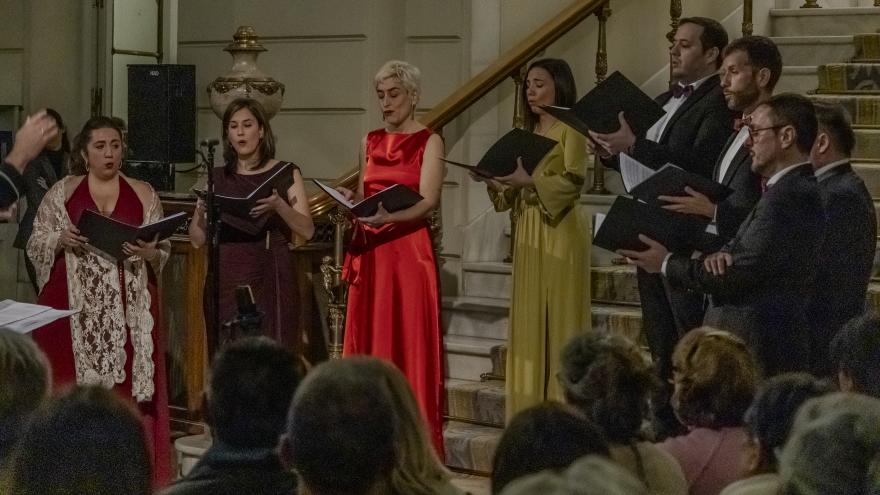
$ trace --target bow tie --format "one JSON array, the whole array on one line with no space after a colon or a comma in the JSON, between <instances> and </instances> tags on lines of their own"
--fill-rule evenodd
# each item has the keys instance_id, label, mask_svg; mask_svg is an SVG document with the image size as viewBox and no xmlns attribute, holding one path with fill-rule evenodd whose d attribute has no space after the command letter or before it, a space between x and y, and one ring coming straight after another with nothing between
<instances>
[{"instance_id":1,"label":"bow tie","mask_svg":"<svg viewBox=\"0 0 880 495\"><path fill-rule=\"evenodd\" d=\"M750 122L750 116L744 116L743 118L735 118L733 128L735 132L739 132L743 127L747 126Z\"/></svg>"},{"instance_id":2,"label":"bow tie","mask_svg":"<svg viewBox=\"0 0 880 495\"><path fill-rule=\"evenodd\" d=\"M684 86L679 84L675 84L672 88L672 93L674 98L678 98L687 97L693 93L694 89L693 85L691 84Z\"/></svg>"}]
</instances>

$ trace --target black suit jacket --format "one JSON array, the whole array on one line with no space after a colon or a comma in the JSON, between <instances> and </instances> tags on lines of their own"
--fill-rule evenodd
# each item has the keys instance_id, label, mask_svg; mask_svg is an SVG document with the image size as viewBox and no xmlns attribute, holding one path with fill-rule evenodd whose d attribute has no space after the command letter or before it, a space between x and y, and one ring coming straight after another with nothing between
<instances>
[{"instance_id":1,"label":"black suit jacket","mask_svg":"<svg viewBox=\"0 0 880 495\"><path fill-rule=\"evenodd\" d=\"M715 276L703 269L702 260L695 260L683 255L673 255L667 263L666 276L672 285L701 291L711 296L711 305L706 314L705 323L740 335L754 351L768 376L786 371L806 370L808 365L808 330L805 316L807 307L812 298L818 266L818 257L825 233L825 215L818 186L810 164L804 164L788 172L763 195L724 250L732 255L733 263L722 276Z\"/></svg>"},{"instance_id":2,"label":"black suit jacket","mask_svg":"<svg viewBox=\"0 0 880 495\"><path fill-rule=\"evenodd\" d=\"M158 493L160 495L229 495L250 494L273 495L296 495L298 492L296 474L291 471L284 469L278 457L271 448L263 449L235 449L214 444L203 456L186 476Z\"/></svg>"},{"instance_id":3,"label":"black suit jacket","mask_svg":"<svg viewBox=\"0 0 880 495\"><path fill-rule=\"evenodd\" d=\"M24 184L24 193L27 200L27 208L20 221L17 234L13 243L14 248L25 249L32 232L35 215L47 191L61 178L46 154L41 154L28 164L22 176ZM66 162L66 156L61 161Z\"/></svg>"},{"instance_id":4,"label":"black suit jacket","mask_svg":"<svg viewBox=\"0 0 880 495\"><path fill-rule=\"evenodd\" d=\"M820 261L816 283L817 291L808 309L808 316L812 331L811 356L811 370L819 376L833 373L829 357L830 341L846 321L864 312L867 289L872 270L876 247L877 223L874 203L864 183L848 163L834 167L817 178L825 210L827 227L825 239L820 252Z\"/></svg>"},{"instance_id":5,"label":"black suit jacket","mask_svg":"<svg viewBox=\"0 0 880 495\"><path fill-rule=\"evenodd\" d=\"M644 136L637 136L631 155L650 168L657 169L668 163L672 163L686 170L701 174L706 177L711 177L712 168L722 148L725 144L732 130L734 115L727 107L723 95L719 76L714 75L701 84L681 105L668 121L658 142L650 141ZM654 99L661 105L665 105L672 96L672 91L667 91Z\"/></svg>"},{"instance_id":6,"label":"black suit jacket","mask_svg":"<svg viewBox=\"0 0 880 495\"><path fill-rule=\"evenodd\" d=\"M6 208L18 200L20 194L24 194L25 185L22 176L14 167L3 161L0 165L0 208Z\"/></svg>"},{"instance_id":7,"label":"black suit jacket","mask_svg":"<svg viewBox=\"0 0 880 495\"><path fill-rule=\"evenodd\" d=\"M725 244L735 236L740 226L761 197L760 176L751 171L751 157L750 152L746 146L742 145L733 158L723 177L719 176L721 163L725 155L736 139L738 133L733 133L720 153L712 175L713 179L733 189L733 193L724 200L718 203L715 218L719 236Z\"/></svg>"}]
</instances>

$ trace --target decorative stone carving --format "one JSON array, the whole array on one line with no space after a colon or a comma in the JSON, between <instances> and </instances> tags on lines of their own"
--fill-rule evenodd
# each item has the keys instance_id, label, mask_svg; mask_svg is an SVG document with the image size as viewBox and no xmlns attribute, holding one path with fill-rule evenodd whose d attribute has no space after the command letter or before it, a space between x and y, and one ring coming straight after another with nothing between
<instances>
[{"instance_id":1,"label":"decorative stone carving","mask_svg":"<svg viewBox=\"0 0 880 495\"><path fill-rule=\"evenodd\" d=\"M259 101L263 106L267 114L267 118L271 119L278 111L282 105L285 86L260 70L257 66L257 58L260 52L267 51L260 42L253 27L247 26L240 26L233 37L233 41L223 49L232 55L233 65L229 72L216 78L207 88L211 107L216 115L221 118L229 103L235 99L245 97Z\"/></svg>"}]
</instances>

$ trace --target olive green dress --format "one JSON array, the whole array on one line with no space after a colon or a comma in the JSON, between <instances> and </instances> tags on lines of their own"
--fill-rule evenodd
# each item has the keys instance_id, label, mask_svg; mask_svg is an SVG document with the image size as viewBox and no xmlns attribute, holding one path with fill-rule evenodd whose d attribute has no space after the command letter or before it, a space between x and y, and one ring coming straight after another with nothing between
<instances>
[{"instance_id":1,"label":"olive green dress","mask_svg":"<svg viewBox=\"0 0 880 495\"><path fill-rule=\"evenodd\" d=\"M506 415L508 420L521 410L549 399L562 400L562 392L556 379L562 346L575 334L591 331L590 276L590 219L583 206L578 203L586 171L585 137L558 121L544 135L559 142L533 172L534 185L523 188L508 187L499 192L489 191L495 210L502 211L513 208L517 221L514 235L513 286L510 308L506 373Z\"/></svg>"}]
</instances>

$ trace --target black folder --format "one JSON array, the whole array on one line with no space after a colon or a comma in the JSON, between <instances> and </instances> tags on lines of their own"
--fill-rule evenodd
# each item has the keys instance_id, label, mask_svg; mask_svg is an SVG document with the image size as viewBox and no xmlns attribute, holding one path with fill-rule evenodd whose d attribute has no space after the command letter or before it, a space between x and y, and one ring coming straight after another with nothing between
<instances>
[{"instance_id":1,"label":"black folder","mask_svg":"<svg viewBox=\"0 0 880 495\"><path fill-rule=\"evenodd\" d=\"M87 209L83 213L77 225L82 235L88 238L89 245L101 251L118 260L128 258L123 252L123 243L136 244L136 240L152 241L158 234L158 240L163 240L171 236L186 220L186 212L179 212L152 223L140 226L131 225L102 215L92 210Z\"/></svg>"},{"instance_id":2,"label":"black folder","mask_svg":"<svg viewBox=\"0 0 880 495\"><path fill-rule=\"evenodd\" d=\"M638 87L619 72L615 71L591 90L570 108L550 106L541 106L546 112L588 137L588 130L604 134L615 132L620 128L618 117L619 112L624 111L624 117L636 136L643 136L665 113L662 107Z\"/></svg>"},{"instance_id":3,"label":"black folder","mask_svg":"<svg viewBox=\"0 0 880 495\"><path fill-rule=\"evenodd\" d=\"M638 235L642 234L662 244L671 252L688 252L706 249L711 243L713 236L705 232L709 220L703 217L672 212L631 198L620 196L615 201L599 227L595 230L593 244L613 252L621 249L641 251L649 247L638 239Z\"/></svg>"},{"instance_id":4,"label":"black folder","mask_svg":"<svg viewBox=\"0 0 880 495\"><path fill-rule=\"evenodd\" d=\"M409 208L424 199L419 193L402 184L396 184L388 187L357 203L346 200L344 196L334 189L318 180L313 179L313 182L333 199L348 210L356 217L368 217L376 214L380 202L388 213Z\"/></svg>"},{"instance_id":5,"label":"black folder","mask_svg":"<svg viewBox=\"0 0 880 495\"><path fill-rule=\"evenodd\" d=\"M661 205L666 203L657 199L660 195L671 196L686 196L685 187L689 187L702 194L707 196L709 200L716 204L727 198L734 190L725 185L700 175L685 170L670 163L667 164L655 171L634 186L625 184L628 188L628 193L637 198L649 203ZM620 161L621 173L626 174L624 168L631 164L634 159L627 160L622 154ZM635 162L643 171L651 169Z\"/></svg>"},{"instance_id":6,"label":"black folder","mask_svg":"<svg viewBox=\"0 0 880 495\"><path fill-rule=\"evenodd\" d=\"M558 142L554 140L522 129L514 128L494 143L475 166L442 158L443 161L452 165L461 167L487 178L508 176L516 170L516 158L521 157L524 169L531 175L541 161Z\"/></svg>"}]
</instances>

